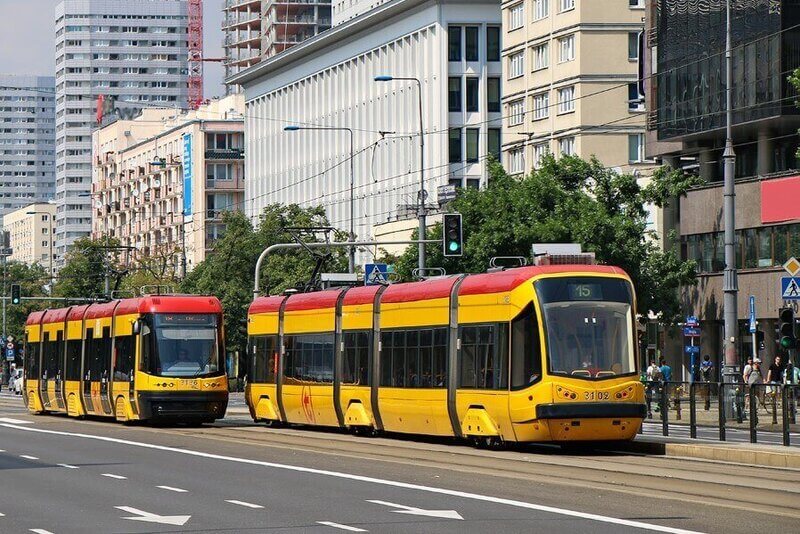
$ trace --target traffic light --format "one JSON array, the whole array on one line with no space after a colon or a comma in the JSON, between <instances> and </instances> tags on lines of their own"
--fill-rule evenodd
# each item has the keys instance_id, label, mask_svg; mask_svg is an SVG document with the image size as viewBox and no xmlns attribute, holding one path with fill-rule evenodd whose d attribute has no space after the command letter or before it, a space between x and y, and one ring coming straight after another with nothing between
<instances>
[{"instance_id":1,"label":"traffic light","mask_svg":"<svg viewBox=\"0 0 800 534\"><path fill-rule=\"evenodd\" d=\"M765 332L762 330L757 330L756 333L756 341L758 350L764 350L765 348L765 343L764 345L765 337Z\"/></svg>"},{"instance_id":2,"label":"traffic light","mask_svg":"<svg viewBox=\"0 0 800 534\"><path fill-rule=\"evenodd\" d=\"M443 214L443 235L444 257L455 257L462 256L463 252L462 216L458 213Z\"/></svg>"},{"instance_id":3,"label":"traffic light","mask_svg":"<svg viewBox=\"0 0 800 534\"><path fill-rule=\"evenodd\" d=\"M793 308L779 308L778 335L779 343L780 347L787 350L794 349L797 345L797 340L795 334L795 314Z\"/></svg>"},{"instance_id":4,"label":"traffic light","mask_svg":"<svg viewBox=\"0 0 800 534\"><path fill-rule=\"evenodd\" d=\"M11 284L11 304L21 304L21 288L19 284Z\"/></svg>"}]
</instances>

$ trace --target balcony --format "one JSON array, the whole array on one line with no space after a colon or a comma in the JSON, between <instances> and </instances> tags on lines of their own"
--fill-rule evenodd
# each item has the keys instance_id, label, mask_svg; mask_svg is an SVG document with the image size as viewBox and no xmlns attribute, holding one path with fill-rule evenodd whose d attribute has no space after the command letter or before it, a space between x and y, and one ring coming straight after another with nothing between
<instances>
[{"instance_id":1,"label":"balcony","mask_svg":"<svg viewBox=\"0 0 800 534\"><path fill-rule=\"evenodd\" d=\"M205 152L205 160L240 160L244 159L244 148L232 148L230 149L207 149Z\"/></svg>"}]
</instances>

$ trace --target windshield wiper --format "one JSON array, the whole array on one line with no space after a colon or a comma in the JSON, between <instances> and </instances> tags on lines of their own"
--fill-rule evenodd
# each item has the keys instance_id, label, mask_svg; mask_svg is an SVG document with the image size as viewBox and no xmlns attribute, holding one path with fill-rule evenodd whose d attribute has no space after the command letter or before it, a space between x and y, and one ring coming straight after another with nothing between
<instances>
[{"instance_id":1,"label":"windshield wiper","mask_svg":"<svg viewBox=\"0 0 800 534\"><path fill-rule=\"evenodd\" d=\"M215 356L216 355L212 353L212 354L203 364L199 369L193 376L192 378L195 378L199 376L204 370L206 366L210 365L210 364Z\"/></svg>"}]
</instances>

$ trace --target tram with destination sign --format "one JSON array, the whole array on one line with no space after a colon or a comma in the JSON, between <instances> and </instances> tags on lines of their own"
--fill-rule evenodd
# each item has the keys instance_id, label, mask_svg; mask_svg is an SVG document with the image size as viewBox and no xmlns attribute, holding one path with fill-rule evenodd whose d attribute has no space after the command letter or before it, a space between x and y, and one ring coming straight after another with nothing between
<instances>
[{"instance_id":1,"label":"tram with destination sign","mask_svg":"<svg viewBox=\"0 0 800 534\"><path fill-rule=\"evenodd\" d=\"M31 413L64 413L72 417L97 416L113 417L120 422L157 419L196 423L211 422L225 415L228 399L228 385L225 371L223 318L221 304L215 297L162 295L128 299L34 312L28 316L25 327L24 399Z\"/></svg>"},{"instance_id":2,"label":"tram with destination sign","mask_svg":"<svg viewBox=\"0 0 800 534\"><path fill-rule=\"evenodd\" d=\"M522 267L480 274L448 276L411 283L332 289L317 292L257 298L250 306L248 317L250 372L245 398L253 419L271 424L319 425L371 432L378 431L467 438L481 445L502 442L555 442L633 439L646 413L644 392L637 369L635 294L630 278L619 268L593 265L551 265Z\"/></svg>"}]
</instances>

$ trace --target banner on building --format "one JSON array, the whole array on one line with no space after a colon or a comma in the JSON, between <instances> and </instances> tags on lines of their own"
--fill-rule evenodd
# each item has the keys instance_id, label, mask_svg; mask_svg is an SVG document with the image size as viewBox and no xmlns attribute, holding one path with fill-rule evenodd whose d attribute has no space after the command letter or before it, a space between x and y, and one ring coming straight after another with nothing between
<instances>
[{"instance_id":1,"label":"banner on building","mask_svg":"<svg viewBox=\"0 0 800 534\"><path fill-rule=\"evenodd\" d=\"M183 215L186 216L192 215L192 170L193 166L192 157L192 135L187 133L183 135L183 155L182 159L183 167Z\"/></svg>"}]
</instances>

